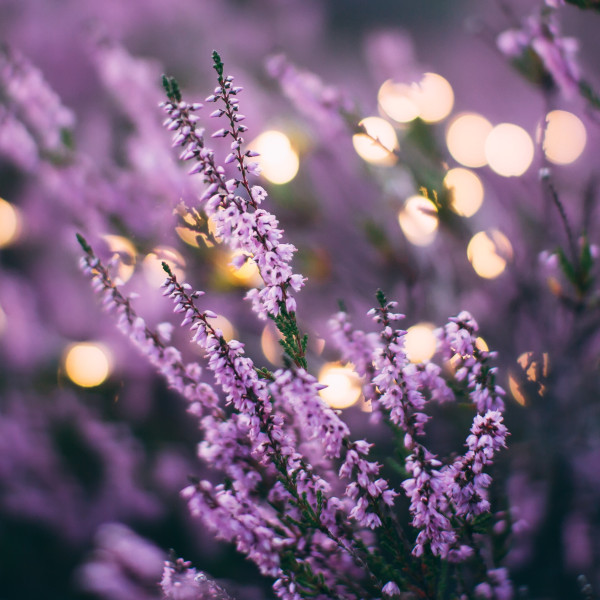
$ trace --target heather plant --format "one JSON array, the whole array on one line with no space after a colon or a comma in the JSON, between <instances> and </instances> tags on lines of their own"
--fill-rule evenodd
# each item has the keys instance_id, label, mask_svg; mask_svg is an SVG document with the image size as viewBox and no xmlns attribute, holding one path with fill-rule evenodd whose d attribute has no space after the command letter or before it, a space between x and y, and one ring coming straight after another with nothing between
<instances>
[{"instance_id":1,"label":"heather plant","mask_svg":"<svg viewBox=\"0 0 600 600\"><path fill-rule=\"evenodd\" d=\"M473 596L502 599L513 596L507 571L496 563L504 552L495 539L489 498L490 470L495 453L506 446L507 431L502 418L504 390L495 382L494 354L477 347L478 324L467 311L450 320L439 334L441 354L446 361L454 357L454 374L444 374L436 363L410 364L404 349L404 331L396 326L403 317L379 290L376 307L368 313L379 328L375 336L354 330L344 310L332 322L343 359L356 361L375 415L387 423L398 448L395 464L404 477L393 487L378 461L370 459L372 443L353 438L350 428L319 396L320 385L308 368L307 337L298 326L296 297L305 280L289 266L296 247L286 242L274 216L262 208L267 192L249 180L259 172L251 151L244 149L245 117L239 110L239 92L215 51L213 59L218 85L206 101L217 106L210 116L225 122L210 138L230 138L230 152L220 165L206 141L204 128L199 125L201 104L184 101L175 79L164 77L166 128L174 132L173 146L182 148L180 159L194 164L189 172L204 177L201 211L215 222L215 236L240 253L236 267L249 260L256 264L264 285L250 289L246 296L259 319L272 319L280 332L285 367L274 372L254 364L238 340L226 340L221 330L210 323L217 313L197 306L204 293L180 281L166 262L165 290L203 351L218 391L201 379L201 366L182 364L181 354L145 325L85 240L78 237L85 254L82 265L109 311L116 313L120 327L165 376L169 385L183 394L205 435L198 455L221 473L222 481L200 480L182 491L192 513L220 538L232 542L256 564L263 575L274 578L273 588L279 597L399 597L407 593L426 598ZM475 413L464 454L442 459L424 445L427 403L458 400L473 404ZM191 573L172 578L173 569L185 572L185 563L168 564L162 586L167 597L180 597L187 585L192 598L196 580ZM403 488L407 498L410 529L398 514L394 487ZM229 178L224 165L234 163L239 176Z\"/></svg>"},{"instance_id":2,"label":"heather plant","mask_svg":"<svg viewBox=\"0 0 600 600\"><path fill-rule=\"evenodd\" d=\"M2 587L5 597L77 596L123 600L137 598L265 597L269 586L281 597L565 598L593 598L600 561L598 505L598 330L596 156L599 82L593 69L595 2L498 2L472 7L469 34L452 30L464 17L422 5L431 29L406 20L415 41L391 24L404 7L390 8L385 31L365 27L345 50L331 42L349 23L334 3L206 2L202 14L187 0L139 12L136 5L63 2L48 11L43 2L5 0L0 34L8 44L0 53L0 194L12 202L25 223L19 238L0 250L0 429L3 433L0 485ZM457 196L444 179L457 161L447 137L461 110L474 109L496 122L508 120L536 132L532 166L521 176L504 177L486 166L469 167L485 186L485 205L472 218L455 212ZM377 110L394 129L395 145L371 132L361 117L375 113L373 86L392 79L395 89L413 89L431 58L456 88L455 114L448 127L420 118L398 123L379 100ZM204 106L185 101L174 79L166 78L165 124L192 178L172 158L156 106L162 62L194 95L210 69L195 60L218 42L246 87L243 93L215 57L218 85ZM259 172L252 137L272 126L285 130L300 154L301 168L295 182L268 186ZM64 353L70 342L93 340L112 354L111 374L104 383L86 390L67 376ZM550 115L567 109L587 131L587 151L574 165L557 164L546 146L553 128ZM362 394L359 404L342 411L327 406L319 368L334 359L343 362ZM437 239L429 246L418 246L396 219L408 197L419 192L425 215L438 222ZM465 251L471 237L483 228L505 270L497 280L483 280ZM438 323L436 356L413 363L407 330L421 319ZM110 316L101 315L74 264L75 232L80 230L84 267ZM148 279L150 257L166 263L166 302ZM359 136L386 154L380 165L358 157L351 144ZM279 357L261 353L259 334L270 331L281 339ZM260 273L243 283L231 275L242 267ZM164 567L162 592L157 584L166 551L177 550ZM175 328L168 314L173 308L186 325ZM27 563L37 564L37 579L24 574ZM236 332L228 331L223 314L233 320ZM121 331L139 352L130 352Z\"/></svg>"}]
</instances>

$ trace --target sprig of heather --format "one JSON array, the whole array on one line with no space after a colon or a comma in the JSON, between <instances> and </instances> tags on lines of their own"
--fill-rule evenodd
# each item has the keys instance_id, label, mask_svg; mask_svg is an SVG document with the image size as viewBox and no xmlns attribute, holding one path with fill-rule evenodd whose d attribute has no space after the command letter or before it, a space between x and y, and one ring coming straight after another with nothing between
<instances>
[{"instance_id":1,"label":"sprig of heather","mask_svg":"<svg viewBox=\"0 0 600 600\"><path fill-rule=\"evenodd\" d=\"M198 418L200 428L203 432L203 441L199 444L198 455L212 467L222 470L233 482L238 491L247 495L253 492L263 479L257 462L252 455L252 449L248 442L248 422L237 415L228 416L218 405L218 396L211 386L201 381L202 369L197 363L183 364L179 350L163 342L168 324L161 324L158 332L151 330L133 308L129 298L124 297L110 275L109 271L102 263L82 236L78 235L78 239L86 254L81 260L82 270L91 277L93 287L102 297L102 302L106 310L117 314L117 326L149 360L152 365L164 376L170 388L180 393L189 403L188 412Z\"/></svg>"},{"instance_id":2,"label":"sprig of heather","mask_svg":"<svg viewBox=\"0 0 600 600\"><path fill-rule=\"evenodd\" d=\"M292 292L299 292L305 283L302 275L293 273L290 263L296 248L290 243L280 243L283 233L274 216L259 206L268 194L262 187L250 184L248 177L259 173L258 165L247 160L257 154L249 150L242 151L244 141L242 134L248 129L241 122L245 117L239 111L239 101L236 96L242 91L241 87L233 85L233 76L224 75L224 68L220 56L214 51L213 60L219 84L205 101L219 103L223 106L214 110L210 117L227 119L226 126L214 132L211 138L232 138L231 151L224 160L224 164L235 163L241 178L226 179L225 167L216 164L214 151L206 146L203 129L197 127L198 117L194 113L201 108L201 104L188 104L181 99L181 94L174 80L165 78L164 83L169 100L161 104L169 116L164 125L175 132L173 144L184 148L180 156L181 160L197 162L189 173L202 173L207 187L202 197L206 214L214 219L218 236L233 249L242 249L242 254L234 260L239 268L247 259L255 262L265 285L262 289L252 288L247 294L254 311L263 319L280 315L283 305L291 319L295 321L296 302Z\"/></svg>"},{"instance_id":3,"label":"sprig of heather","mask_svg":"<svg viewBox=\"0 0 600 600\"><path fill-rule=\"evenodd\" d=\"M164 284L166 294L170 295L175 303L174 311L185 315L182 324L188 324L194 333L193 340L205 349L209 367L226 396L226 400L241 415L248 427L248 435L252 442L254 458L263 465L273 464L279 475L281 497L292 507L294 516L283 518L286 524L323 533L365 570L379 590L382 586L374 572L368 558L357 546L351 535L338 523L342 504L337 498L329 495L330 485L315 473L313 469L295 449L294 441L286 429L283 415L274 412L270 394L278 395L286 392L291 379L282 371L273 376L273 382L269 384L262 378L250 359L244 355L243 344L235 340L227 342L219 331L213 328L209 321L215 314L208 310L202 312L194 305L194 298L201 294L188 294L188 288L179 283L167 265L163 264L168 276ZM330 433L330 450L335 456L339 451L340 442L338 436L347 432L332 412L329 423L320 424L328 429L335 422L335 427ZM382 496L386 489L387 484L381 480L378 489L372 491L375 496ZM304 374L305 382L314 387L314 381L308 374ZM389 491L383 498L391 500L393 492Z\"/></svg>"},{"instance_id":4,"label":"sprig of heather","mask_svg":"<svg viewBox=\"0 0 600 600\"><path fill-rule=\"evenodd\" d=\"M423 412L426 401L416 367L409 363L404 347L405 331L394 327L394 323L405 316L392 311L398 303L387 301L382 291L377 292L379 306L370 310L369 314L380 327L381 344L375 353L373 364L375 371L373 382L377 387L380 403L386 409L390 422L404 432L403 446L410 452L405 460L406 469L411 476L403 482L402 486L410 500L410 511L412 515L412 525L419 531L413 551L414 556L421 556L428 547L435 556L447 558L452 547L457 542L457 536L447 515L448 509L444 478L440 468L442 464L417 438L424 436L424 425L430 417Z\"/></svg>"},{"instance_id":5,"label":"sprig of heather","mask_svg":"<svg viewBox=\"0 0 600 600\"><path fill-rule=\"evenodd\" d=\"M209 481L201 481L196 484L190 485L182 491L183 498L187 501L192 515L200 518L219 539L235 543L238 551L244 554L257 565L263 575L277 578L283 575L281 555L285 549L293 547L298 540L296 535L282 525L274 509L249 498L233 489L226 489L223 484L213 486Z\"/></svg>"},{"instance_id":6,"label":"sprig of heather","mask_svg":"<svg viewBox=\"0 0 600 600\"><path fill-rule=\"evenodd\" d=\"M503 422L502 414L498 411L489 410L483 415L479 414L475 416L466 444L468 449L465 455L458 458L450 465L444 471L455 515L470 520L483 513L490 511L487 489L491 483L491 476L484 472L484 468L492 464L495 453L501 449L506 447L507 429Z\"/></svg>"},{"instance_id":7,"label":"sprig of heather","mask_svg":"<svg viewBox=\"0 0 600 600\"><path fill-rule=\"evenodd\" d=\"M353 518L363 527L374 529L381 526L384 513L384 506L391 507L397 494L385 479L379 476L381 465L377 462L366 460L372 445L363 440L351 441L349 428L332 409L326 406L318 394L321 386L315 378L303 369L281 370L274 374L274 382L270 387L273 398L284 398L299 416L302 428L312 438L320 437L327 458L338 458L342 455L343 461L339 471L339 477L350 479L351 483L346 487L345 494L353 503L348 516ZM362 352L365 362L362 366L367 369L366 353ZM354 349L360 350L359 344L355 344Z\"/></svg>"},{"instance_id":8,"label":"sprig of heather","mask_svg":"<svg viewBox=\"0 0 600 600\"><path fill-rule=\"evenodd\" d=\"M206 410L218 414L220 410L217 405L219 398L211 386L201 381L202 370L197 363L184 364L179 350L173 346L167 345L163 340L164 335L149 328L142 317L135 312L130 300L123 295L111 277L109 271L101 262L83 236L77 234L78 241L85 253L80 262L81 270L91 278L92 288L100 295L103 308L108 312L117 314L117 326L122 333L130 338L132 342L166 380L168 386L181 394L194 408L198 415ZM168 329L162 326L163 333Z\"/></svg>"},{"instance_id":9,"label":"sprig of heather","mask_svg":"<svg viewBox=\"0 0 600 600\"><path fill-rule=\"evenodd\" d=\"M487 351L477 345L478 324L469 312L463 311L455 317L450 318L447 324L436 332L440 350L444 359L448 360L453 359L456 370L454 377L458 382L465 382L467 394L477 409L478 413L483 414L490 410L503 412L505 407L503 399L505 392L503 388L496 384L496 377L497 367L492 366L492 360L496 357L496 353Z\"/></svg>"},{"instance_id":10,"label":"sprig of heather","mask_svg":"<svg viewBox=\"0 0 600 600\"><path fill-rule=\"evenodd\" d=\"M379 306L370 310L368 314L380 327L381 344L374 354L373 363L375 374L372 381L378 390L379 402L387 411L391 422L405 431L404 445L411 451L417 437L423 435L425 424L430 418L423 411L426 399L420 389L419 380L415 375L417 371L409 362L404 347L405 330L394 328L394 322L403 319L404 315L391 311L397 306L397 302L388 302L383 293L378 290L377 297Z\"/></svg>"}]
</instances>

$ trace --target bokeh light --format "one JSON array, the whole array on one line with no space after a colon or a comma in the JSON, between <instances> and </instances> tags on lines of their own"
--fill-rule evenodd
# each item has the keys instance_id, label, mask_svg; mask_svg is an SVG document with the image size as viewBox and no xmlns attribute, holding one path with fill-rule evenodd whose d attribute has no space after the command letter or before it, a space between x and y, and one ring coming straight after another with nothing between
<instances>
[{"instance_id":1,"label":"bokeh light","mask_svg":"<svg viewBox=\"0 0 600 600\"><path fill-rule=\"evenodd\" d=\"M167 263L179 281L185 280L185 260L181 254L174 248L167 246L157 246L143 259L143 270L145 278L149 284L156 287L160 287L165 280L167 276L161 265L163 261Z\"/></svg>"},{"instance_id":2,"label":"bokeh light","mask_svg":"<svg viewBox=\"0 0 600 600\"><path fill-rule=\"evenodd\" d=\"M548 377L549 371L549 357L548 353L542 353L541 358L533 352L524 352L517 358L517 362L523 371L527 382L537 384L537 393L542 397L546 391L546 387L542 381ZM517 377L513 372L509 372L508 378L510 391L517 403L523 406L528 404L527 397L525 390L535 393L536 386L525 387L522 375Z\"/></svg>"},{"instance_id":3,"label":"bokeh light","mask_svg":"<svg viewBox=\"0 0 600 600\"><path fill-rule=\"evenodd\" d=\"M282 336L273 323L268 323L263 329L261 336L261 348L265 356L270 363L276 366L280 366L283 365L282 356L283 349L279 342Z\"/></svg>"},{"instance_id":4,"label":"bokeh light","mask_svg":"<svg viewBox=\"0 0 600 600\"><path fill-rule=\"evenodd\" d=\"M549 357L548 353L542 353L540 361L533 352L523 352L517 359L518 363L524 371L529 381L537 382L548 377L549 369Z\"/></svg>"},{"instance_id":5,"label":"bokeh light","mask_svg":"<svg viewBox=\"0 0 600 600\"><path fill-rule=\"evenodd\" d=\"M249 148L261 154L255 159L259 164L262 170L262 175L270 182L276 184L284 184L289 182L294 179L299 169L299 157L297 152L293 148L289 138L282 132L274 130L268 130L261 134L249 144Z\"/></svg>"},{"instance_id":6,"label":"bokeh light","mask_svg":"<svg viewBox=\"0 0 600 600\"><path fill-rule=\"evenodd\" d=\"M422 120L432 123L441 121L449 115L454 105L454 94L450 83L443 77L435 73L425 73L419 83L413 85L414 94L414 98L419 110L419 115Z\"/></svg>"},{"instance_id":7,"label":"bokeh light","mask_svg":"<svg viewBox=\"0 0 600 600\"><path fill-rule=\"evenodd\" d=\"M498 277L505 269L508 261L512 259L513 253L512 246L506 235L495 229L479 232L472 237L467 248L467 256L474 269L479 276L483 278L492 279Z\"/></svg>"},{"instance_id":8,"label":"bokeh light","mask_svg":"<svg viewBox=\"0 0 600 600\"><path fill-rule=\"evenodd\" d=\"M251 259L247 259L240 268L236 268L231 262L237 257L246 254L240 250L235 250L229 255L228 268L234 282L239 285L251 287L255 287L259 286L263 283L257 264Z\"/></svg>"},{"instance_id":9,"label":"bokeh light","mask_svg":"<svg viewBox=\"0 0 600 600\"><path fill-rule=\"evenodd\" d=\"M484 195L484 187L479 177L473 172L464 168L454 168L447 173L444 179L444 184L447 189L451 191L451 202L450 206L453 211L459 215L465 217L471 217L477 212L483 203Z\"/></svg>"},{"instance_id":10,"label":"bokeh light","mask_svg":"<svg viewBox=\"0 0 600 600\"><path fill-rule=\"evenodd\" d=\"M436 352L437 341L434 333L435 329L434 324L423 322L408 328L407 332L404 338L405 344L405 350L408 358L411 362L416 363L424 362L430 360Z\"/></svg>"},{"instance_id":11,"label":"bokeh light","mask_svg":"<svg viewBox=\"0 0 600 600\"><path fill-rule=\"evenodd\" d=\"M396 83L391 80L387 80L381 86L378 93L378 101L381 108L386 115L395 121L401 123L407 123L417 118L420 112L417 104L414 98L414 91L408 84Z\"/></svg>"},{"instance_id":12,"label":"bokeh light","mask_svg":"<svg viewBox=\"0 0 600 600\"><path fill-rule=\"evenodd\" d=\"M360 379L350 365L342 365L339 363L326 363L320 370L318 378L319 384L329 386L319 392L324 401L331 407L337 409L342 409L350 407L357 402L361 395L361 390Z\"/></svg>"},{"instance_id":13,"label":"bokeh light","mask_svg":"<svg viewBox=\"0 0 600 600\"><path fill-rule=\"evenodd\" d=\"M124 237L116 235L106 234L103 238L113 255L119 255L119 260L116 271L117 277L124 283L130 279L134 272L136 261L136 248L130 240Z\"/></svg>"},{"instance_id":14,"label":"bokeh light","mask_svg":"<svg viewBox=\"0 0 600 600\"><path fill-rule=\"evenodd\" d=\"M354 147L359 156L368 162L375 164L387 166L394 165L397 159L394 151L398 149L398 141L396 133L393 126L387 121L379 117L367 117L358 123L367 131L368 135L362 133L354 134L352 139Z\"/></svg>"},{"instance_id":15,"label":"bokeh light","mask_svg":"<svg viewBox=\"0 0 600 600\"><path fill-rule=\"evenodd\" d=\"M401 228L404 234L410 243L419 246L426 246L432 243L436 237L438 224L437 209L435 205L428 199L420 195L416 195L408 198L398 216L398 220Z\"/></svg>"},{"instance_id":16,"label":"bokeh light","mask_svg":"<svg viewBox=\"0 0 600 600\"><path fill-rule=\"evenodd\" d=\"M17 240L21 231L21 218L18 209L2 198L0 198L0 248L8 246Z\"/></svg>"},{"instance_id":17,"label":"bokeh light","mask_svg":"<svg viewBox=\"0 0 600 600\"><path fill-rule=\"evenodd\" d=\"M480 351L489 352L489 347L487 343L484 338L480 337L476 337L475 344L476 348L480 350Z\"/></svg>"},{"instance_id":18,"label":"bokeh light","mask_svg":"<svg viewBox=\"0 0 600 600\"><path fill-rule=\"evenodd\" d=\"M425 73L419 82L409 85L388 80L383 83L378 92L378 100L381 108L387 116L400 123L407 123L419 117L425 121L431 123L440 121L450 115L454 102L454 94L451 86L446 79L436 73Z\"/></svg>"},{"instance_id":19,"label":"bokeh light","mask_svg":"<svg viewBox=\"0 0 600 600\"><path fill-rule=\"evenodd\" d=\"M549 161L556 164L563 165L569 164L577 160L584 150L587 140L587 136L586 129L582 121L575 115L569 112L561 110L554 110L546 115L545 129L543 132L543 149L546 156Z\"/></svg>"},{"instance_id":20,"label":"bokeh light","mask_svg":"<svg viewBox=\"0 0 600 600\"><path fill-rule=\"evenodd\" d=\"M112 364L112 354L105 345L95 342L83 342L69 345L65 350L63 354L63 366L66 374L72 382L81 387L95 387L104 382L111 372Z\"/></svg>"},{"instance_id":21,"label":"bokeh light","mask_svg":"<svg viewBox=\"0 0 600 600\"><path fill-rule=\"evenodd\" d=\"M189 227L185 225L181 225L174 228L176 232L183 242L193 247L197 248L201 247L198 241L200 237L209 248L212 244L208 239L206 235L196 230L197 224L196 219L192 213L182 211L180 215L182 219Z\"/></svg>"},{"instance_id":22,"label":"bokeh light","mask_svg":"<svg viewBox=\"0 0 600 600\"><path fill-rule=\"evenodd\" d=\"M465 113L456 117L449 125L446 135L446 142L450 153L455 160L464 166L473 168L485 166L488 162L485 153L485 146L486 138L493 128L491 123L484 117L476 113Z\"/></svg>"},{"instance_id":23,"label":"bokeh light","mask_svg":"<svg viewBox=\"0 0 600 600\"><path fill-rule=\"evenodd\" d=\"M506 177L519 176L526 172L533 160L534 154L534 146L533 141L527 132L517 125L510 123L501 123L493 128L487 137L485 143L485 155L490 168L499 175Z\"/></svg>"},{"instance_id":24,"label":"bokeh light","mask_svg":"<svg viewBox=\"0 0 600 600\"><path fill-rule=\"evenodd\" d=\"M517 379L513 374L509 372L508 379L509 389L513 397L518 404L522 406L526 406L527 402L526 397L522 389L521 385Z\"/></svg>"},{"instance_id":25,"label":"bokeh light","mask_svg":"<svg viewBox=\"0 0 600 600\"><path fill-rule=\"evenodd\" d=\"M210 318L210 325L215 329L220 330L223 337L226 341L230 341L236 337L236 332L234 327L230 320L222 315L217 315L216 317Z\"/></svg>"}]
</instances>

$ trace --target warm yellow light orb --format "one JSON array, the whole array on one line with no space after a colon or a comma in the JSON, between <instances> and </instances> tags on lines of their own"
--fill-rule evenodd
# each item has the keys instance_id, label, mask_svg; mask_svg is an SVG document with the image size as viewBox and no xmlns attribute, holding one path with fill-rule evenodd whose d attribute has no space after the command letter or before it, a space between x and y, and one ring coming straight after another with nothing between
<instances>
[{"instance_id":1,"label":"warm yellow light orb","mask_svg":"<svg viewBox=\"0 0 600 600\"><path fill-rule=\"evenodd\" d=\"M202 238L206 244L205 236L201 233L194 231L193 230L183 226L176 226L175 230L177 234L183 242L195 248L199 248L198 238Z\"/></svg>"},{"instance_id":2,"label":"warm yellow light orb","mask_svg":"<svg viewBox=\"0 0 600 600\"><path fill-rule=\"evenodd\" d=\"M569 164L575 161L582 153L585 147L587 139L586 129L582 121L575 115L569 112L561 110L556 110L546 114L546 120L545 129L543 133L543 149L546 156L549 161L556 164L563 165Z\"/></svg>"},{"instance_id":3,"label":"warm yellow light orb","mask_svg":"<svg viewBox=\"0 0 600 600\"><path fill-rule=\"evenodd\" d=\"M68 346L63 355L63 364L65 372L71 381L81 387L95 387L103 383L110 374L112 361L112 356L107 347L102 344L94 342L87 342L83 343L75 343Z\"/></svg>"},{"instance_id":4,"label":"warm yellow light orb","mask_svg":"<svg viewBox=\"0 0 600 600\"><path fill-rule=\"evenodd\" d=\"M113 255L119 255L119 261L116 272L118 278L124 283L130 279L135 269L136 257L136 248L130 240L121 236L107 234L102 236Z\"/></svg>"},{"instance_id":5,"label":"warm yellow light orb","mask_svg":"<svg viewBox=\"0 0 600 600\"><path fill-rule=\"evenodd\" d=\"M403 208L398 215L398 220L401 228L404 234L410 243L419 246L427 246L433 242L437 233L438 221L436 206L431 201L424 197L419 195L415 195L407 199Z\"/></svg>"},{"instance_id":6,"label":"warm yellow light orb","mask_svg":"<svg viewBox=\"0 0 600 600\"><path fill-rule=\"evenodd\" d=\"M511 244L507 237L498 230L492 229L492 230L479 232L473 236L468 245L467 250L467 256L477 274L483 278L492 279L498 277L505 269L508 261L512 259L513 253Z\"/></svg>"},{"instance_id":7,"label":"warm yellow light orb","mask_svg":"<svg viewBox=\"0 0 600 600\"><path fill-rule=\"evenodd\" d=\"M235 338L236 334L235 328L232 324L227 318L222 315L218 315L215 317L210 319L209 324L215 329L220 330L223 338L227 341L229 341Z\"/></svg>"},{"instance_id":8,"label":"warm yellow light orb","mask_svg":"<svg viewBox=\"0 0 600 600\"><path fill-rule=\"evenodd\" d=\"M481 351L485 352L489 352L489 347L487 343L484 338L480 337L477 337L475 341L475 347Z\"/></svg>"},{"instance_id":9,"label":"warm yellow light orb","mask_svg":"<svg viewBox=\"0 0 600 600\"><path fill-rule=\"evenodd\" d=\"M450 153L455 160L466 167L481 167L487 164L485 152L485 142L488 135L492 130L492 125L486 118L476 113L465 113L457 117L453 120L448 128L446 138L447 145Z\"/></svg>"},{"instance_id":10,"label":"warm yellow light orb","mask_svg":"<svg viewBox=\"0 0 600 600\"><path fill-rule=\"evenodd\" d=\"M234 250L229 257L230 261L228 267L230 273L235 283L251 287L256 287L262 284L262 279L257 265L252 259L248 258L240 268L236 268L232 263L233 259L244 254L246 254L240 250Z\"/></svg>"},{"instance_id":11,"label":"warm yellow light orb","mask_svg":"<svg viewBox=\"0 0 600 600\"><path fill-rule=\"evenodd\" d=\"M532 352L524 352L517 358L517 362L526 373L528 380L535 382L548 377L549 371L549 357L548 353L543 353L541 362L536 354Z\"/></svg>"},{"instance_id":12,"label":"warm yellow light orb","mask_svg":"<svg viewBox=\"0 0 600 600\"><path fill-rule=\"evenodd\" d=\"M274 130L268 130L259 135L256 139L249 144L249 148L259 153L261 155L255 159L259 164L262 170L262 176L272 183L277 184L284 184L290 182L296 175L299 169L299 158L297 153L293 148L289 139L284 133Z\"/></svg>"},{"instance_id":13,"label":"warm yellow light orb","mask_svg":"<svg viewBox=\"0 0 600 600\"><path fill-rule=\"evenodd\" d=\"M408 85L394 82L391 80L387 80L381 86L378 93L378 101L380 106L384 113L396 122L405 123L409 122L415 119L419 116L419 107L414 98L414 90Z\"/></svg>"},{"instance_id":14,"label":"warm yellow light orb","mask_svg":"<svg viewBox=\"0 0 600 600\"><path fill-rule=\"evenodd\" d=\"M343 366L338 363L326 363L322 368L319 374L318 380L320 384L329 386L319 392L324 401L332 408L339 409L348 408L357 402L361 395L361 387L359 377L349 365Z\"/></svg>"},{"instance_id":15,"label":"warm yellow light orb","mask_svg":"<svg viewBox=\"0 0 600 600\"><path fill-rule=\"evenodd\" d=\"M484 197L484 187L479 177L473 172L464 168L454 168L447 173L444 179L444 186L451 191L451 209L460 216L467 217L471 217L478 211L482 204Z\"/></svg>"},{"instance_id":16,"label":"warm yellow light orb","mask_svg":"<svg viewBox=\"0 0 600 600\"><path fill-rule=\"evenodd\" d=\"M509 389L513 397L518 404L522 406L527 406L527 400L520 384L516 378L513 374L509 372L508 380L509 384Z\"/></svg>"},{"instance_id":17,"label":"warm yellow light orb","mask_svg":"<svg viewBox=\"0 0 600 600\"><path fill-rule=\"evenodd\" d=\"M449 116L454 104L454 94L450 83L443 77L434 73L425 73L419 83L413 85L414 96L413 97L418 107L420 118L427 122L438 122Z\"/></svg>"},{"instance_id":18,"label":"warm yellow light orb","mask_svg":"<svg viewBox=\"0 0 600 600\"><path fill-rule=\"evenodd\" d=\"M164 282L167 276L161 265L163 261L167 263L179 281L185 280L185 260L181 254L174 248L167 246L157 246L143 259L143 272L148 284L158 287Z\"/></svg>"},{"instance_id":19,"label":"warm yellow light orb","mask_svg":"<svg viewBox=\"0 0 600 600\"><path fill-rule=\"evenodd\" d=\"M506 177L519 176L526 172L533 160L534 154L534 145L530 136L523 128L511 123L501 123L493 128L487 137L485 143L485 155L490 168L500 175Z\"/></svg>"},{"instance_id":20,"label":"warm yellow light orb","mask_svg":"<svg viewBox=\"0 0 600 600\"><path fill-rule=\"evenodd\" d=\"M276 366L280 366L283 364L282 357L282 347L279 343L279 340L283 338L280 333L272 323L268 323L264 328L261 335L261 348L265 356L270 363Z\"/></svg>"},{"instance_id":21,"label":"warm yellow light orb","mask_svg":"<svg viewBox=\"0 0 600 600\"><path fill-rule=\"evenodd\" d=\"M4 199L0 198L0 248L5 247L17 240L21 231L21 220L19 210Z\"/></svg>"},{"instance_id":22,"label":"warm yellow light orb","mask_svg":"<svg viewBox=\"0 0 600 600\"><path fill-rule=\"evenodd\" d=\"M360 121L359 125L363 126L368 134L355 134L352 139L354 147L359 156L368 162L380 165L390 166L396 163L396 158L394 151L398 149L398 142L396 133L392 125L387 121L379 117L368 117Z\"/></svg>"},{"instance_id":23,"label":"warm yellow light orb","mask_svg":"<svg viewBox=\"0 0 600 600\"><path fill-rule=\"evenodd\" d=\"M404 338L405 344L405 349L408 359L414 363L420 363L430 360L436 352L437 342L434 332L435 326L430 323L423 322L408 328L407 332Z\"/></svg>"}]
</instances>

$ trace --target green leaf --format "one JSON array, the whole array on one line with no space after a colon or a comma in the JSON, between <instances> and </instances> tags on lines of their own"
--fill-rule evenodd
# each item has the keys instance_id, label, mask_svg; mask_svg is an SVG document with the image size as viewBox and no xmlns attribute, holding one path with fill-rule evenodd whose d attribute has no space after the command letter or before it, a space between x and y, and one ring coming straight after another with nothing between
<instances>
[{"instance_id":1,"label":"green leaf","mask_svg":"<svg viewBox=\"0 0 600 600\"><path fill-rule=\"evenodd\" d=\"M381 308L385 308L386 304L387 306L387 301L386 297L384 293L380 288L376 292L376 298Z\"/></svg>"},{"instance_id":2,"label":"green leaf","mask_svg":"<svg viewBox=\"0 0 600 600\"><path fill-rule=\"evenodd\" d=\"M78 242L82 248L86 253L90 253L92 252L92 248L90 247L85 239L81 234L77 233L76 232L76 237Z\"/></svg>"},{"instance_id":3,"label":"green leaf","mask_svg":"<svg viewBox=\"0 0 600 600\"><path fill-rule=\"evenodd\" d=\"M574 267L568 259L562 248L559 247L557 250L557 254L560 266L564 274L569 281L575 286L577 286L578 280L577 275Z\"/></svg>"},{"instance_id":4,"label":"green leaf","mask_svg":"<svg viewBox=\"0 0 600 600\"><path fill-rule=\"evenodd\" d=\"M216 50L214 50L212 54L213 64L214 62L213 67L217 73L220 79L222 78L224 70L224 66L223 64L220 56Z\"/></svg>"}]
</instances>

